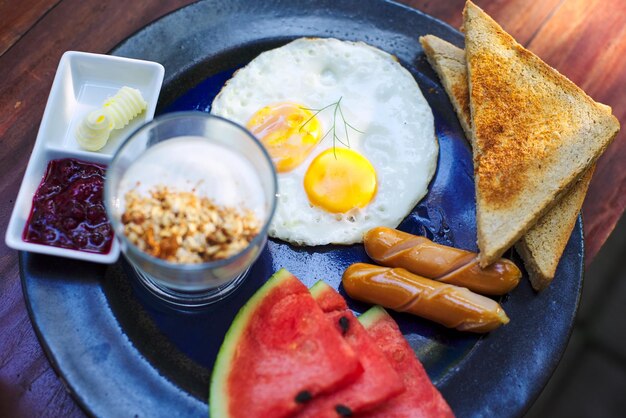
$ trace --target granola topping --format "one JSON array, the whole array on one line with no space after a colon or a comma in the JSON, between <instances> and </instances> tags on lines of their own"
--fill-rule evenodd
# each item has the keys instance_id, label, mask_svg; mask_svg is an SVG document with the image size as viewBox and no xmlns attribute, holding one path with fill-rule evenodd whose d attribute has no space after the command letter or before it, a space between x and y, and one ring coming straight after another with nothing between
<instances>
[{"instance_id":1,"label":"granola topping","mask_svg":"<svg viewBox=\"0 0 626 418\"><path fill-rule=\"evenodd\" d=\"M192 192L172 190L160 184L149 192L149 196L141 195L134 189L125 194L126 206L122 219L125 234L132 243L150 255L175 263L200 263L229 258L246 248L250 242L260 232L260 222L252 211L217 205L211 200Z\"/></svg>"}]
</instances>

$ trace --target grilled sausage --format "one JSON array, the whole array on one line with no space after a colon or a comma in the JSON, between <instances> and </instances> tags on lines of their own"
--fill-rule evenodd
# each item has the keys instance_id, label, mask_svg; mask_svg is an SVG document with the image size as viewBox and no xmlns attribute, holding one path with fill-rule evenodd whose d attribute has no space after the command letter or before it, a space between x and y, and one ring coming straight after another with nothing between
<instances>
[{"instance_id":1,"label":"grilled sausage","mask_svg":"<svg viewBox=\"0 0 626 418\"><path fill-rule=\"evenodd\" d=\"M401 312L408 312L458 330L480 333L490 331L509 322L509 318L499 304L491 299L474 293L467 289L435 281L415 275L402 268L391 268L362 263L356 263L347 268L343 275L342 281L345 291L354 299L383 306Z\"/></svg>"},{"instance_id":2,"label":"grilled sausage","mask_svg":"<svg viewBox=\"0 0 626 418\"><path fill-rule=\"evenodd\" d=\"M477 254L467 251L437 244L424 237L417 236L390 228L382 227L376 227L367 232L364 237L364 243L367 254L377 263L390 267L401 267L415 274L442 282L461 286L482 294L491 295L501 295L507 293L518 285L521 277L521 270L512 262L502 258L486 268L481 268L478 263Z\"/></svg>"}]
</instances>

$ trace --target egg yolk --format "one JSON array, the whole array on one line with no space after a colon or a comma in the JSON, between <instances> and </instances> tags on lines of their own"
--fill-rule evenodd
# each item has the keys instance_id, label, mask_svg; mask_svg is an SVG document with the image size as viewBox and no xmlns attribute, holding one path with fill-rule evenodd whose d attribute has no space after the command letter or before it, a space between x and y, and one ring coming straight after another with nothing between
<instances>
[{"instance_id":1,"label":"egg yolk","mask_svg":"<svg viewBox=\"0 0 626 418\"><path fill-rule=\"evenodd\" d=\"M304 177L304 187L309 199L312 204L332 213L343 213L355 208L361 208L367 205L375 196L377 189L377 181L375 169L365 157L353 150L342 148L331 148L319 154L311 163Z\"/></svg>"},{"instance_id":2,"label":"egg yolk","mask_svg":"<svg viewBox=\"0 0 626 418\"><path fill-rule=\"evenodd\" d=\"M278 172L289 172L304 161L319 141L322 133L320 123L311 111L298 104L290 103L281 103L260 108L245 125L261 142L265 147L270 155Z\"/></svg>"}]
</instances>

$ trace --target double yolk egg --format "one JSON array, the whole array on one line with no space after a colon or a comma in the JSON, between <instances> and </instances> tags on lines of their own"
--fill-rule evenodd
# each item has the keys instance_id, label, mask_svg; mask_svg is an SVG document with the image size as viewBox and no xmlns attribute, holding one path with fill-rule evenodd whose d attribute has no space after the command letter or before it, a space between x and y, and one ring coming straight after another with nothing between
<instances>
[{"instance_id":1,"label":"double yolk egg","mask_svg":"<svg viewBox=\"0 0 626 418\"><path fill-rule=\"evenodd\" d=\"M349 148L332 147L323 151L312 160L304 176L303 186L310 203L330 213L344 213L356 208L362 208L369 204L376 194L377 186L376 171L370 162L363 155ZM313 111L301 105L286 102L263 107L251 117L246 126L263 144L271 157L278 173L290 172L303 163L320 142L325 134L321 123Z\"/></svg>"}]
</instances>

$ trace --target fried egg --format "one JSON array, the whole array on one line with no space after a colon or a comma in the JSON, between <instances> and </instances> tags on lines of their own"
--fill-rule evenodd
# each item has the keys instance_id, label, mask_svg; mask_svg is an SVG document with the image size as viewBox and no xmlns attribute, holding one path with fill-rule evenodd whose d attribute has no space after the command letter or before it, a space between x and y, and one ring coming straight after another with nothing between
<instances>
[{"instance_id":1,"label":"fried egg","mask_svg":"<svg viewBox=\"0 0 626 418\"><path fill-rule=\"evenodd\" d=\"M281 47L263 53L234 74L214 100L211 113L230 119L247 127L263 144L272 158L278 175L278 206L269 231L270 236L298 245L348 244L362 242L364 232L375 226L396 227L425 195L437 165L438 149L432 112L412 75L391 55L364 43L325 39L301 38Z\"/></svg>"}]
</instances>

